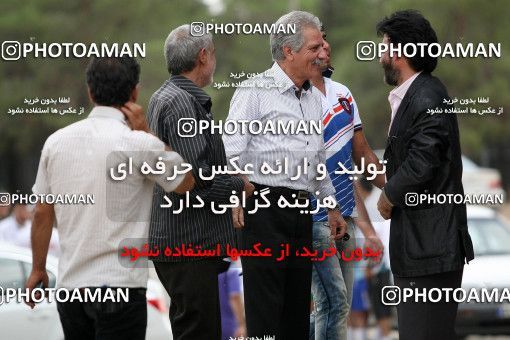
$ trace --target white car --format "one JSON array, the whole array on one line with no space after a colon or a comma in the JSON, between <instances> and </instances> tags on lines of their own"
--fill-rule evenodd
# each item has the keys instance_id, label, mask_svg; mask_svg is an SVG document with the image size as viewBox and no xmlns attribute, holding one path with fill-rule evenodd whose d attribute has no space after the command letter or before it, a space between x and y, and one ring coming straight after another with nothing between
<instances>
[{"instance_id":1,"label":"white car","mask_svg":"<svg viewBox=\"0 0 510 340\"><path fill-rule=\"evenodd\" d=\"M466 194L480 194L480 193L492 195L501 195L505 196L501 181L501 176L498 170L490 168L481 167L476 164L470 159L465 156L462 156L463 170L462 183Z\"/></svg>"},{"instance_id":2,"label":"white car","mask_svg":"<svg viewBox=\"0 0 510 340\"><path fill-rule=\"evenodd\" d=\"M12 302L0 304L0 338L2 340L18 339L22 340L35 339L60 340L64 338L55 302L42 301L32 310L25 303ZM31 270L32 264L31 250L3 243L0 243L0 288L18 288L23 287ZM148 317L146 339L169 340L173 339L168 314L168 303L165 290L159 281L149 278L147 288ZM58 259L48 254L47 265L47 270L49 278L49 286L54 288L58 271ZM3 296L0 296L0 303L3 301Z\"/></svg>"},{"instance_id":3,"label":"white car","mask_svg":"<svg viewBox=\"0 0 510 340\"><path fill-rule=\"evenodd\" d=\"M465 266L462 283L462 287L467 290L473 288L477 289L484 288L489 290L493 288L510 288L510 240L510 225L492 209L478 206L467 206L468 227L473 243L475 255L475 259ZM470 334L510 334L510 303L493 303L489 302L479 303L472 302L459 304L457 319L457 332L461 337Z\"/></svg>"}]
</instances>

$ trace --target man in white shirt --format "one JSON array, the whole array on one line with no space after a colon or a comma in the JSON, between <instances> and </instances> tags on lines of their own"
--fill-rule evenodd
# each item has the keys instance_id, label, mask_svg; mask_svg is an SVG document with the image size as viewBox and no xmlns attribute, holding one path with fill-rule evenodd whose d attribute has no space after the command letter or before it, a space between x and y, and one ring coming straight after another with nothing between
<instances>
[{"instance_id":1,"label":"man in white shirt","mask_svg":"<svg viewBox=\"0 0 510 340\"><path fill-rule=\"evenodd\" d=\"M293 255L280 262L275 260L282 245L289 245L291 255L304 248L312 249L312 215L301 214L300 209L293 206L282 208L277 204L281 198L305 204L311 193L321 200L327 197L334 199L335 190L328 175L322 180L317 180L317 165L325 163L325 148L321 133L291 133L241 134L223 136L227 157L231 158L239 156L241 168L251 163L255 173L247 176L258 191L269 189L268 199L271 207L257 210L254 214L247 213L255 207L256 196L248 199L246 210L234 209L234 224L241 228L241 247L250 248L260 242L263 247L272 248L273 258L242 257L247 333L249 337L274 336L278 339L309 339L309 311L312 262L308 259ZM247 80L242 87L236 90L231 102L228 119L236 121L258 121L263 124L283 122L292 123L320 121L322 112L320 98L308 81L315 71L319 70L325 55L319 19L310 13L295 10L278 19L275 27L287 27L294 24L295 32L280 32L271 35L270 42L274 65L262 75ZM332 238L341 238L345 233L346 225L337 206L327 212ZM287 163L292 172L266 175L260 170L264 162L274 165ZM308 171L300 175L295 172L298 166Z\"/></svg>"},{"instance_id":2,"label":"man in white shirt","mask_svg":"<svg viewBox=\"0 0 510 340\"><path fill-rule=\"evenodd\" d=\"M90 98L95 106L87 118L57 131L48 138L43 148L33 193L40 195L78 194L93 195L93 204L57 204L37 203L32 230L33 268L26 284L27 288L32 289L41 283L46 288L48 281L45 264L52 227L56 222L59 231L61 250L57 288L84 289L129 288L129 301L87 302L56 302L66 339L144 339L147 321L146 290L148 271L147 265L121 265L119 258L122 241L126 239L135 240L132 244L140 247L147 240L153 187L155 181L167 191L184 192L192 188L194 181L190 175L178 175L174 181L167 181L167 176L174 173L168 169L179 168L183 160L179 154L168 150L158 138L150 134L140 106L134 104L138 95L139 66L135 58L93 58L87 69L87 81ZM140 171L143 161L153 165L160 156L167 170L163 175L144 174ZM120 162L130 163L129 174L120 181L114 181L113 170L121 169ZM33 309L34 301L27 301Z\"/></svg>"}]
</instances>

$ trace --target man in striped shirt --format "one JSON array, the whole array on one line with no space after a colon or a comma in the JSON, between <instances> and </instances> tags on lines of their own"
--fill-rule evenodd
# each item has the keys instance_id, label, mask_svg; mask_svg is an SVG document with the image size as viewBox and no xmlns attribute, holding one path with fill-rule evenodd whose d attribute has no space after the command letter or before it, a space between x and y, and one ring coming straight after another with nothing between
<instances>
[{"instance_id":1,"label":"man in striped shirt","mask_svg":"<svg viewBox=\"0 0 510 340\"><path fill-rule=\"evenodd\" d=\"M173 210L181 205L182 196L171 193L167 195L159 185L155 187L150 229L150 242L151 248L159 247L160 255L152 259L159 277L171 298L170 317L174 339L199 339L205 336L210 339L221 339L221 326L218 283L217 274L228 269L228 262L223 261L220 255L225 255L226 245L236 246L231 210L219 215L211 209L211 203L218 204L228 203L233 191L239 194L244 190L250 195L254 188L252 184L236 176L224 174L217 174L210 180L203 179L211 175L213 167L226 165L226 156L221 136L207 131L199 133L192 137L185 136L182 122L187 121L198 126L201 121L212 122L211 98L201 89L211 83L216 64L215 51L211 35L192 36L189 25L183 25L171 31L165 43L165 56L171 77L153 94L149 103L148 118L152 131L191 164L196 183L195 189L189 193L191 204L196 204L200 198L205 204L203 208L184 207L180 213ZM164 251L168 246L170 250L179 249L183 246L192 248L199 247L203 250L215 250L218 244L221 248L221 253L214 257L166 256ZM172 208L163 210L160 206L168 199L172 202Z\"/></svg>"},{"instance_id":2,"label":"man in striped shirt","mask_svg":"<svg viewBox=\"0 0 510 340\"><path fill-rule=\"evenodd\" d=\"M242 257L247 333L250 337L276 336L276 339L309 339L309 311L312 263L309 258L293 255L305 248L312 249L312 215L301 213L298 207L279 207L280 198L302 201L303 205L312 193L321 199L334 196L335 190L327 174L323 180L318 180L318 165L325 162L324 142L320 133L299 133L277 134L251 134L224 135L225 146L228 158L240 156L240 166L253 165L254 173L248 176L259 192L268 189L269 207L249 214L254 209L256 199L249 199L245 210L235 208L234 221L241 229L242 248L251 248L259 242L264 246L273 250L273 257ZM322 109L319 96L307 80L318 70L325 57L319 19L308 12L294 11L279 18L275 26L289 27L293 25L296 32L280 32L271 35L270 42L274 65L262 75L247 80L235 93L231 102L228 119L236 121L258 121L262 124L276 123L280 121L291 123L319 121ZM346 226L337 207L331 207L327 214L332 237L344 236ZM293 174L284 173L265 175L261 170L264 162L274 165L279 162L288 164ZM291 255L279 262L277 258L281 244L289 246ZM304 169L300 176L295 171L299 167Z\"/></svg>"}]
</instances>

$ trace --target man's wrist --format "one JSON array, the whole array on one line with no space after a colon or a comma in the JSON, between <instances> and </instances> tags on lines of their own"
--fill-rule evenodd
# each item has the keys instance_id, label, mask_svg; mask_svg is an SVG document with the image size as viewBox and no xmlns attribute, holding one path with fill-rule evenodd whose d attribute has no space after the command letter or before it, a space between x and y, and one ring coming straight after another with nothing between
<instances>
[{"instance_id":1,"label":"man's wrist","mask_svg":"<svg viewBox=\"0 0 510 340\"><path fill-rule=\"evenodd\" d=\"M145 124L140 124L139 128L137 130L143 131L147 133L150 133L150 130L148 125L145 121Z\"/></svg>"},{"instance_id":2,"label":"man's wrist","mask_svg":"<svg viewBox=\"0 0 510 340\"><path fill-rule=\"evenodd\" d=\"M385 202L391 206L392 208L394 205L389 199L386 194L384 187L382 191L382 196Z\"/></svg>"},{"instance_id":3,"label":"man's wrist","mask_svg":"<svg viewBox=\"0 0 510 340\"><path fill-rule=\"evenodd\" d=\"M232 178L234 185L234 189L238 194L239 198L240 196L241 198L243 191L245 191L247 183L243 177L241 176L233 176Z\"/></svg>"},{"instance_id":4,"label":"man's wrist","mask_svg":"<svg viewBox=\"0 0 510 340\"><path fill-rule=\"evenodd\" d=\"M46 271L45 264L42 268L40 264L37 265L33 265L32 268L32 272L37 273L45 273Z\"/></svg>"},{"instance_id":5,"label":"man's wrist","mask_svg":"<svg viewBox=\"0 0 510 340\"><path fill-rule=\"evenodd\" d=\"M339 207L338 202L333 208L329 208L329 207L326 208L329 214L329 212L339 211Z\"/></svg>"}]
</instances>

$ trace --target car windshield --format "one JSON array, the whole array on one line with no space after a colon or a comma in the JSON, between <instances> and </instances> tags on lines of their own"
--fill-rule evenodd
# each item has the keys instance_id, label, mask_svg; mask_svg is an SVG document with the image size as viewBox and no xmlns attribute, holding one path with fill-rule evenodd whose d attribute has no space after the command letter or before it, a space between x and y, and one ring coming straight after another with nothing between
<instances>
[{"instance_id":1,"label":"car windshield","mask_svg":"<svg viewBox=\"0 0 510 340\"><path fill-rule=\"evenodd\" d=\"M493 255L510 254L510 229L500 220L496 218L481 218L479 219L468 219L469 232L471 236L473 243L475 255L479 256L488 255Z\"/></svg>"}]
</instances>

